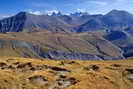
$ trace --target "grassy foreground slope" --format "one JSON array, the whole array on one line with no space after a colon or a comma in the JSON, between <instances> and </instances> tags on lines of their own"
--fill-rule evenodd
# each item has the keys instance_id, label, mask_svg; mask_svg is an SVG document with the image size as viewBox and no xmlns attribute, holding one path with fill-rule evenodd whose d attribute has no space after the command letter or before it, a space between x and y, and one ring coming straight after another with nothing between
<instances>
[{"instance_id":1,"label":"grassy foreground slope","mask_svg":"<svg viewBox=\"0 0 133 89\"><path fill-rule=\"evenodd\" d=\"M65 60L61 61L51 60L28 59L24 58L0 58L0 89L133 89L133 60L128 59L130 60L112 61L83 61L75 60L77 61L71 60Z\"/></svg>"}]
</instances>

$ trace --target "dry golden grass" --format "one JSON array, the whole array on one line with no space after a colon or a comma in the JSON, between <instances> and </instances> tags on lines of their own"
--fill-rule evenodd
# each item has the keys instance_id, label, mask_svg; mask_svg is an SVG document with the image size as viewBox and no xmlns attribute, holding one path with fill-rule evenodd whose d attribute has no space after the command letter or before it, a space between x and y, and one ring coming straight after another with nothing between
<instances>
[{"instance_id":1,"label":"dry golden grass","mask_svg":"<svg viewBox=\"0 0 133 89\"><path fill-rule=\"evenodd\" d=\"M6 58L2 57L4 58L0 58L0 89L133 89L133 78L128 75L132 76L133 72L133 62L132 58L128 60L112 61L85 61L75 60L77 61L71 60L64 60L60 61L54 60L47 60L49 59L44 60L36 59L16 58Z\"/></svg>"},{"instance_id":2,"label":"dry golden grass","mask_svg":"<svg viewBox=\"0 0 133 89\"><path fill-rule=\"evenodd\" d=\"M6 56L21 57L25 57L21 55L23 54L21 53L27 53L30 57L31 58L41 58L37 56L36 56L33 51L30 51L28 50L30 49L26 49L23 47L19 46L19 47L14 46L14 47L11 45L18 44L10 41L15 41L24 42L36 45L40 47L44 52L45 49L45 52L49 51L53 51L53 50L57 51L58 50L62 52L70 52L81 53L93 55L101 55L104 57L113 57L118 58L122 55L120 51L116 46L111 43L110 43L101 36L97 35L99 33L89 33L71 34L65 34L55 33L55 34L48 32L43 32L27 33L19 32L21 33L16 33L0 34L0 41L4 41L2 44L5 46L1 49L0 47L0 50L5 50L1 52L0 51L0 56ZM27 50L30 52L26 52ZM9 55L6 54L8 53ZM21 51L22 50L24 51Z\"/></svg>"}]
</instances>

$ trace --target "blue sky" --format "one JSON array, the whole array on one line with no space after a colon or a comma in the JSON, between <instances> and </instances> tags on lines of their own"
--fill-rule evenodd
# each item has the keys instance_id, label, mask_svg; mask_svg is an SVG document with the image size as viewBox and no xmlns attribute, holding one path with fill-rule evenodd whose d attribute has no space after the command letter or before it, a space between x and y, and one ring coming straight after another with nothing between
<instances>
[{"instance_id":1,"label":"blue sky","mask_svg":"<svg viewBox=\"0 0 133 89\"><path fill-rule=\"evenodd\" d=\"M113 9L124 10L128 11L132 13L133 13L133 0L1 0L0 3L0 17L6 17L6 16L15 14L21 11L26 11L36 14L49 13L53 12L54 11L60 11L64 13L70 13L78 11L81 11L90 13L94 14L92 13L106 13Z\"/></svg>"}]
</instances>

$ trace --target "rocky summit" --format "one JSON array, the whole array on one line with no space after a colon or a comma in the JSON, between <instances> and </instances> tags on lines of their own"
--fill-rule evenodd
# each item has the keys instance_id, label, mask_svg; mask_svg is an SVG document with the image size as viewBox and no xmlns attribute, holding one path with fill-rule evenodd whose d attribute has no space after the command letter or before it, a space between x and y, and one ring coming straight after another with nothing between
<instances>
[{"instance_id":1,"label":"rocky summit","mask_svg":"<svg viewBox=\"0 0 133 89\"><path fill-rule=\"evenodd\" d=\"M51 14L53 15L45 15L47 14L41 15L36 15L26 12L21 12L14 16L0 20L0 31L1 33L12 32L31 32L43 30L46 30L54 32L86 32L96 30L125 30L126 28L130 28L131 30L133 23L133 15L128 12L120 10L113 10L108 13L104 15L100 14L97 14L91 15L87 13L79 13L77 12L69 15L65 15L60 12L56 14L56 13Z\"/></svg>"}]
</instances>

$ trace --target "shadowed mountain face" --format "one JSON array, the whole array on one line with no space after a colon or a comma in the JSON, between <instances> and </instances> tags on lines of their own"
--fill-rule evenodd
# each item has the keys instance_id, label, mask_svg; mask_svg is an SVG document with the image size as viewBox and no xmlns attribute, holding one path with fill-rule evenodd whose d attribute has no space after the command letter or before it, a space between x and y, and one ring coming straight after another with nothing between
<instances>
[{"instance_id":1,"label":"shadowed mountain face","mask_svg":"<svg viewBox=\"0 0 133 89\"><path fill-rule=\"evenodd\" d=\"M77 32L86 32L90 30L104 29L104 27L106 27L102 21L98 19L92 19L90 20L86 23L80 26L77 30Z\"/></svg>"},{"instance_id":2,"label":"shadowed mountain face","mask_svg":"<svg viewBox=\"0 0 133 89\"><path fill-rule=\"evenodd\" d=\"M1 33L10 32L21 32L23 29L25 22L26 18L27 18L24 12L22 12L22 13L12 17L5 19L0 21L0 31Z\"/></svg>"},{"instance_id":3,"label":"shadowed mountain face","mask_svg":"<svg viewBox=\"0 0 133 89\"><path fill-rule=\"evenodd\" d=\"M104 16L102 19L105 24L110 28L116 30L117 30L121 29L125 27L132 26L133 24L133 15L125 11L120 11L114 10Z\"/></svg>"},{"instance_id":4,"label":"shadowed mountain face","mask_svg":"<svg viewBox=\"0 0 133 89\"><path fill-rule=\"evenodd\" d=\"M111 12L107 13L107 14L102 16L99 18L94 18L90 20L84 24L80 26L79 27L77 31L77 32L80 31L78 32L83 32L95 30L101 30L99 29L105 30L109 29L114 30L122 30L126 28L127 27L132 27L133 25L133 15L125 11L112 10Z\"/></svg>"},{"instance_id":5,"label":"shadowed mountain face","mask_svg":"<svg viewBox=\"0 0 133 89\"><path fill-rule=\"evenodd\" d=\"M132 47L133 43L133 40L132 35L125 31L113 31L109 33L105 36L105 39L109 40L111 42L115 45L122 49L123 50L123 54L125 57L129 57L133 56L133 45Z\"/></svg>"}]
</instances>

